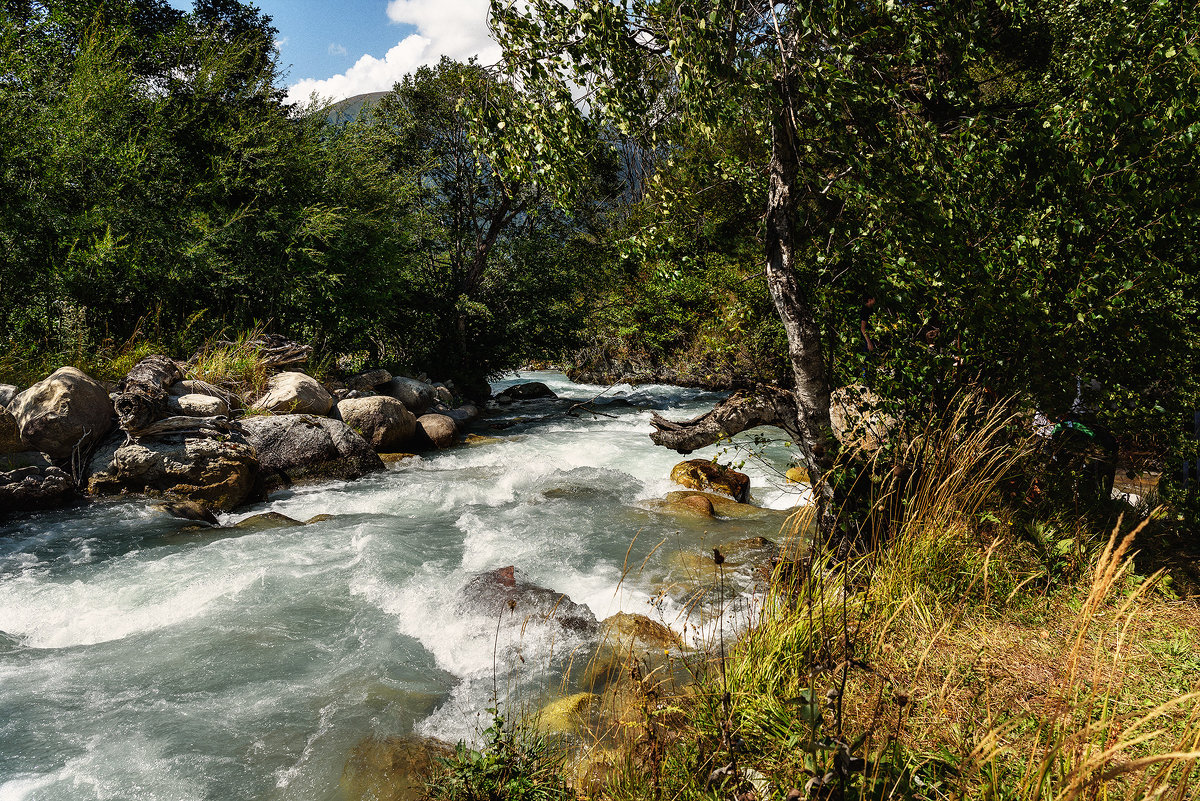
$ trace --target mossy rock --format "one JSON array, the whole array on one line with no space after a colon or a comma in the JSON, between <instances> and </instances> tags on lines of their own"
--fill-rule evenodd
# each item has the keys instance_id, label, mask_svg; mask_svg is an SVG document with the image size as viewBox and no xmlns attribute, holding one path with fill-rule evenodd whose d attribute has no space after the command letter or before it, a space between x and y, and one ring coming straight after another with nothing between
<instances>
[{"instance_id":1,"label":"mossy rock","mask_svg":"<svg viewBox=\"0 0 1200 801\"><path fill-rule=\"evenodd\" d=\"M789 516L787 511L768 509L738 502L724 496L708 492L683 490L670 492L664 499L666 509L679 509L685 503L686 499L698 497L707 500L711 505L715 514L720 517L735 519L754 519L781 523Z\"/></svg>"},{"instance_id":2,"label":"mossy rock","mask_svg":"<svg viewBox=\"0 0 1200 801\"><path fill-rule=\"evenodd\" d=\"M334 519L334 515L328 514L318 514L304 521L304 525L310 525Z\"/></svg>"},{"instance_id":3,"label":"mossy rock","mask_svg":"<svg viewBox=\"0 0 1200 801\"><path fill-rule=\"evenodd\" d=\"M807 469L802 466L796 465L789 468L786 472L785 476L788 483L811 485L811 480Z\"/></svg>"},{"instance_id":4,"label":"mossy rock","mask_svg":"<svg viewBox=\"0 0 1200 801\"><path fill-rule=\"evenodd\" d=\"M277 512L268 512L257 514L236 523L233 528L243 532L254 531L261 531L305 525L305 523Z\"/></svg>"},{"instance_id":5,"label":"mossy rock","mask_svg":"<svg viewBox=\"0 0 1200 801\"><path fill-rule=\"evenodd\" d=\"M588 725L592 708L598 696L590 692L579 692L550 702L539 711L535 719L538 730L545 733L558 734L577 734Z\"/></svg>"},{"instance_id":6,"label":"mossy rock","mask_svg":"<svg viewBox=\"0 0 1200 801\"><path fill-rule=\"evenodd\" d=\"M727 495L740 503L746 503L749 499L750 480L748 476L735 470L704 459L694 459L678 463L671 471L671 480L684 486L698 490L712 490Z\"/></svg>"},{"instance_id":7,"label":"mossy rock","mask_svg":"<svg viewBox=\"0 0 1200 801\"><path fill-rule=\"evenodd\" d=\"M505 440L501 438L477 434L472 433L467 435L463 440L463 444L470 446L481 446L501 443Z\"/></svg>"},{"instance_id":8,"label":"mossy rock","mask_svg":"<svg viewBox=\"0 0 1200 801\"><path fill-rule=\"evenodd\" d=\"M411 735L407 736L369 737L359 742L352 750L345 764L339 784L340 796L345 801L416 801L425 797L425 781L432 773L438 758L453 755L453 747L438 740Z\"/></svg>"},{"instance_id":9,"label":"mossy rock","mask_svg":"<svg viewBox=\"0 0 1200 801\"><path fill-rule=\"evenodd\" d=\"M605 619L601 625L601 639L615 646L622 647L634 646L658 650L671 648L682 649L685 645L678 633L644 615L634 613L620 612Z\"/></svg>"},{"instance_id":10,"label":"mossy rock","mask_svg":"<svg viewBox=\"0 0 1200 801\"><path fill-rule=\"evenodd\" d=\"M407 459L416 458L417 455L412 453L381 453L377 455L384 464L389 465L399 463Z\"/></svg>"}]
</instances>

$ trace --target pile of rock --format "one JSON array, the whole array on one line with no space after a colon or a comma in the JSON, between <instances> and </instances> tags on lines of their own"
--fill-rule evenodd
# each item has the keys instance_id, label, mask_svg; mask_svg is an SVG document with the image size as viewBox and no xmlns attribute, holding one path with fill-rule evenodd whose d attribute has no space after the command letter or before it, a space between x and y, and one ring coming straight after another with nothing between
<instances>
[{"instance_id":1,"label":"pile of rock","mask_svg":"<svg viewBox=\"0 0 1200 801\"><path fill-rule=\"evenodd\" d=\"M450 387L372 370L331 388L303 372L291 370L273 375L263 390L250 398L203 381L185 379L182 366L158 354L142 360L115 387L103 384L72 367L65 367L23 391L0 383L0 513L46 509L74 502L86 495L105 496L134 493L182 499L224 512L296 481L356 478L385 468L380 454L448 448L458 443L467 428L482 415L476 404L456 405Z\"/></svg>"}]
</instances>

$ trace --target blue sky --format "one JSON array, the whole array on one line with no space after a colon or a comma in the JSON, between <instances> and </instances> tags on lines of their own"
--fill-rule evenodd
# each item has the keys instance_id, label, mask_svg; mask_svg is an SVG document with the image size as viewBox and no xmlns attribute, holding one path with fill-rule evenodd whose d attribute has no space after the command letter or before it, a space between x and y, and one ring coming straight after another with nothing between
<instances>
[{"instance_id":1,"label":"blue sky","mask_svg":"<svg viewBox=\"0 0 1200 801\"><path fill-rule=\"evenodd\" d=\"M495 61L497 51L486 31L487 0L255 0L255 5L271 17L278 32L277 46L290 101L303 102L314 92L325 99L338 100L361 93L386 90L406 74L424 64L436 63L444 54L462 60L478 54L485 62ZM169 0L177 8L190 9L192 0Z\"/></svg>"}]
</instances>

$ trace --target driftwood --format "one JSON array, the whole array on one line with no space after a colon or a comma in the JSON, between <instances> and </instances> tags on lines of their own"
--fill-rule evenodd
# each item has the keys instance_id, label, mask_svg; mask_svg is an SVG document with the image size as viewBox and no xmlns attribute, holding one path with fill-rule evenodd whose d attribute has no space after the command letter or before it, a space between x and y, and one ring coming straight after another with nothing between
<instances>
[{"instance_id":1,"label":"driftwood","mask_svg":"<svg viewBox=\"0 0 1200 801\"><path fill-rule=\"evenodd\" d=\"M656 430L649 435L654 443L686 454L749 429L765 425L781 428L793 439L797 439L800 428L798 409L793 394L786 390L760 385L752 391L739 391L709 411L693 419L682 421L670 421L654 413L651 421Z\"/></svg>"},{"instance_id":2,"label":"driftwood","mask_svg":"<svg viewBox=\"0 0 1200 801\"><path fill-rule=\"evenodd\" d=\"M120 427L130 434L136 435L167 414L168 389L182 377L182 372L177 364L166 356L150 355L138 362L119 383L112 399Z\"/></svg>"},{"instance_id":3,"label":"driftwood","mask_svg":"<svg viewBox=\"0 0 1200 801\"><path fill-rule=\"evenodd\" d=\"M312 352L312 346L297 343L279 335L265 335L245 343L247 346L257 349L259 358L267 367L277 367L289 365L300 364L307 361Z\"/></svg>"},{"instance_id":4,"label":"driftwood","mask_svg":"<svg viewBox=\"0 0 1200 801\"><path fill-rule=\"evenodd\" d=\"M174 416L161 419L135 432L130 432L135 439L176 435L214 437L239 432L241 427L224 416L203 417Z\"/></svg>"}]
</instances>

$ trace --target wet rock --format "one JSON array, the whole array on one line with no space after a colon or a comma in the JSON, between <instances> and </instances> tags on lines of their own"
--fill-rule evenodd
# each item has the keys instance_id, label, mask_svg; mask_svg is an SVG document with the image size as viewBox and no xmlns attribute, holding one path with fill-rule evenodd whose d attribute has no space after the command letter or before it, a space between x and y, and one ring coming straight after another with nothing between
<instances>
[{"instance_id":1,"label":"wet rock","mask_svg":"<svg viewBox=\"0 0 1200 801\"><path fill-rule=\"evenodd\" d=\"M10 402L20 393L20 389L14 385L0 383L0 407L7 407Z\"/></svg>"},{"instance_id":2,"label":"wet rock","mask_svg":"<svg viewBox=\"0 0 1200 801\"><path fill-rule=\"evenodd\" d=\"M307 524L277 512L266 512L253 515L235 524L233 528L243 532L263 531L281 528L286 528L304 525Z\"/></svg>"},{"instance_id":3,"label":"wet rock","mask_svg":"<svg viewBox=\"0 0 1200 801\"><path fill-rule=\"evenodd\" d=\"M275 415L246 418L241 422L246 439L255 449L261 464L264 489L268 492L295 482L328 479L351 480L385 468L382 462L371 447L362 437L341 421L310 415Z\"/></svg>"},{"instance_id":4,"label":"wet rock","mask_svg":"<svg viewBox=\"0 0 1200 801\"><path fill-rule=\"evenodd\" d=\"M682 649L684 644L680 635L666 626L653 620L646 616L634 613L620 612L605 619L601 625L601 636L604 641L618 648L625 648L635 646L644 650Z\"/></svg>"},{"instance_id":5,"label":"wet rock","mask_svg":"<svg viewBox=\"0 0 1200 801\"><path fill-rule=\"evenodd\" d=\"M254 446L240 436L232 435L224 438L197 437L157 441L145 440L126 443L123 437L110 438L97 449L88 466L87 490L90 494L103 496L130 493L164 494L205 504L213 508L227 511L252 498L259 469Z\"/></svg>"},{"instance_id":6,"label":"wet rock","mask_svg":"<svg viewBox=\"0 0 1200 801\"><path fill-rule=\"evenodd\" d=\"M547 385L541 382L528 382L511 386L502 391L495 396L496 400L501 401L526 400L558 397Z\"/></svg>"},{"instance_id":7,"label":"wet rock","mask_svg":"<svg viewBox=\"0 0 1200 801\"><path fill-rule=\"evenodd\" d=\"M406 406L412 414L418 417L426 413L435 400L435 390L429 383L410 378L402 377L394 377L388 382L377 387L377 391L394 398L398 400Z\"/></svg>"},{"instance_id":8,"label":"wet rock","mask_svg":"<svg viewBox=\"0 0 1200 801\"><path fill-rule=\"evenodd\" d=\"M741 503L747 503L749 499L749 478L745 474L704 459L692 459L677 464L671 471L671 479L675 482L696 490L713 490L727 495Z\"/></svg>"},{"instance_id":9,"label":"wet rock","mask_svg":"<svg viewBox=\"0 0 1200 801\"><path fill-rule=\"evenodd\" d=\"M333 397L317 380L303 373L295 372L285 372L274 375L268 382L265 393L252 404L253 408L280 414L298 414L327 415L333 406Z\"/></svg>"},{"instance_id":10,"label":"wet rock","mask_svg":"<svg viewBox=\"0 0 1200 801\"><path fill-rule=\"evenodd\" d=\"M457 444L458 439L458 428L454 420L446 415L436 414L426 414L416 419L417 432L415 442L428 448L445 449Z\"/></svg>"},{"instance_id":11,"label":"wet rock","mask_svg":"<svg viewBox=\"0 0 1200 801\"><path fill-rule=\"evenodd\" d=\"M347 386L350 390L365 391L370 391L381 385L388 383L393 377L390 372L384 369L375 369L353 376L345 381Z\"/></svg>"},{"instance_id":12,"label":"wet rock","mask_svg":"<svg viewBox=\"0 0 1200 801\"><path fill-rule=\"evenodd\" d=\"M378 455L382 462L387 465L396 464L401 462L406 459L412 458L416 458L418 454L398 452L399 453L380 453Z\"/></svg>"},{"instance_id":13,"label":"wet rock","mask_svg":"<svg viewBox=\"0 0 1200 801\"><path fill-rule=\"evenodd\" d=\"M404 404L388 395L344 400L337 404L337 416L344 422L363 436L372 447L379 451L395 452L412 441L416 430L416 419Z\"/></svg>"},{"instance_id":14,"label":"wet rock","mask_svg":"<svg viewBox=\"0 0 1200 801\"><path fill-rule=\"evenodd\" d=\"M21 452L0 455L0 513L49 509L64 506L77 499L76 486L70 475L53 464L48 455L38 452Z\"/></svg>"},{"instance_id":15,"label":"wet rock","mask_svg":"<svg viewBox=\"0 0 1200 801\"><path fill-rule=\"evenodd\" d=\"M436 739L409 735L405 736L369 737L359 742L352 750L345 764L339 783L340 796L345 801L417 801L426 797L426 780L431 776L439 758L446 758L454 753L453 747Z\"/></svg>"},{"instance_id":16,"label":"wet rock","mask_svg":"<svg viewBox=\"0 0 1200 801\"><path fill-rule=\"evenodd\" d=\"M197 417L228 416L230 412L230 407L226 401L216 395L192 394L177 396L170 396L167 401L168 412L178 415Z\"/></svg>"},{"instance_id":17,"label":"wet rock","mask_svg":"<svg viewBox=\"0 0 1200 801\"><path fill-rule=\"evenodd\" d=\"M29 449L48 454L53 459L68 460L77 446L85 449L103 438L112 427L114 410L107 388L74 367L64 367L19 394L7 406L18 424L22 441Z\"/></svg>"},{"instance_id":18,"label":"wet rock","mask_svg":"<svg viewBox=\"0 0 1200 801\"><path fill-rule=\"evenodd\" d=\"M760 520L782 523L788 517L788 512L760 507L738 502L724 496L713 493L694 491L674 491L668 493L663 503L668 507L676 506L684 503L690 498L699 496L705 499L712 505L714 513L722 518Z\"/></svg>"},{"instance_id":19,"label":"wet rock","mask_svg":"<svg viewBox=\"0 0 1200 801\"><path fill-rule=\"evenodd\" d=\"M555 734L577 734L587 727L590 719L590 712L594 703L598 700L598 696L590 692L580 692L550 702L539 711L535 717L536 727L541 732Z\"/></svg>"},{"instance_id":20,"label":"wet rock","mask_svg":"<svg viewBox=\"0 0 1200 801\"><path fill-rule=\"evenodd\" d=\"M304 521L304 525L310 525L334 519L334 515L328 514L318 514Z\"/></svg>"},{"instance_id":21,"label":"wet rock","mask_svg":"<svg viewBox=\"0 0 1200 801\"><path fill-rule=\"evenodd\" d=\"M786 472L785 477L787 482L792 483L809 485L811 482L807 469L799 465L790 467Z\"/></svg>"},{"instance_id":22,"label":"wet rock","mask_svg":"<svg viewBox=\"0 0 1200 801\"><path fill-rule=\"evenodd\" d=\"M0 454L21 452L26 450L20 436L20 430L15 418L6 408L0 405Z\"/></svg>"},{"instance_id":23,"label":"wet rock","mask_svg":"<svg viewBox=\"0 0 1200 801\"><path fill-rule=\"evenodd\" d=\"M495 444L503 442L501 438L476 434L468 434L463 441L464 444L470 446L479 446Z\"/></svg>"},{"instance_id":24,"label":"wet rock","mask_svg":"<svg viewBox=\"0 0 1200 801\"><path fill-rule=\"evenodd\" d=\"M192 501L181 501L177 502L169 502L157 505L160 510L173 517L204 523L211 526L219 526L220 522L214 513L207 505Z\"/></svg>"},{"instance_id":25,"label":"wet rock","mask_svg":"<svg viewBox=\"0 0 1200 801\"><path fill-rule=\"evenodd\" d=\"M462 591L459 607L490 616L509 615L514 621L531 620L554 620L567 631L583 635L594 635L598 630L598 623L595 616L587 606L573 602L568 595L535 585L520 578L512 565L475 575ZM510 609L510 601L516 605Z\"/></svg>"}]
</instances>

